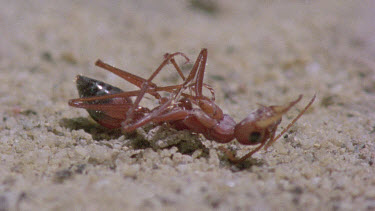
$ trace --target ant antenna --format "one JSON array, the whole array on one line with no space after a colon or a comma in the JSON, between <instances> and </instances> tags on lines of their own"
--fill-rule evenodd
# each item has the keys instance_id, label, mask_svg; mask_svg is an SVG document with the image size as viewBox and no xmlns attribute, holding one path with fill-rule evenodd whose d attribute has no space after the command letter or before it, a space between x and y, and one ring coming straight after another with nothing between
<instances>
[{"instance_id":1,"label":"ant antenna","mask_svg":"<svg viewBox=\"0 0 375 211\"><path fill-rule=\"evenodd\" d=\"M310 101L305 107L291 123L280 133L272 140L269 141L265 146L265 150L269 149L267 148L269 147L277 140L286 132L290 129L290 127L294 125L297 120L304 114L314 101L316 97L316 95L315 93L313 97Z\"/></svg>"}]
</instances>

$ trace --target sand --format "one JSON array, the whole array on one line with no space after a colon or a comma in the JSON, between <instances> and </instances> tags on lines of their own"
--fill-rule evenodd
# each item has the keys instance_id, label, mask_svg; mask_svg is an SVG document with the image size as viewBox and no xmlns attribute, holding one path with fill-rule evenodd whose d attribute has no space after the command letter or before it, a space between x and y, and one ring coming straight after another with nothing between
<instances>
[{"instance_id":1,"label":"sand","mask_svg":"<svg viewBox=\"0 0 375 211\"><path fill-rule=\"evenodd\" d=\"M375 128L375 5L373 1L261 1L142 1L10 1L2 0L0 12L0 210L229 210L375 210L375 144L374 140ZM300 112L316 92L318 98L291 130L266 151L262 150L239 166L231 163L218 147L227 147L242 156L252 148L240 145L237 141L222 145L186 131L175 131L164 125L154 127L150 125L129 134L104 129L89 118L86 110L69 107L67 101L78 96L74 81L75 75L81 74L104 81L125 90L132 90L136 88L118 77L93 65L98 58L115 66L147 78L161 62L165 53L184 52L193 62L202 48L208 48L208 61L204 80L215 89L217 104L238 122L260 105L282 105L296 99L300 93L304 95L302 101L283 117L278 133ZM171 65L154 80L159 85L171 85L180 82ZM144 102L144 106L156 106L157 102L150 100ZM182 64L184 59L178 58L178 63Z\"/></svg>"}]
</instances>

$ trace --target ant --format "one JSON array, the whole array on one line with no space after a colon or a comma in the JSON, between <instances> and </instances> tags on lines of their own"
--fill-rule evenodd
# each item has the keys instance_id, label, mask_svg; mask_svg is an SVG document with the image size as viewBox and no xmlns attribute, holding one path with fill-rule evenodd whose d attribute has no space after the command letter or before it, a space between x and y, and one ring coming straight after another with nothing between
<instances>
[{"instance_id":1,"label":"ant","mask_svg":"<svg viewBox=\"0 0 375 211\"><path fill-rule=\"evenodd\" d=\"M243 145L260 145L242 157L238 159L230 152L222 148L233 163L242 162L264 147L266 149L282 136L306 111L314 102L316 94L305 107L279 135L275 136L277 128L281 122L282 116L286 113L302 99L302 95L293 101L281 106L266 106L262 105L237 124L228 114L224 114L221 108L215 104L215 97L213 88L203 82L207 58L207 49L202 49L197 58L188 76L186 78L174 59L177 55L184 57L188 63L190 59L184 54L180 52L164 55L164 60L148 79L140 77L114 67L99 60L94 64L117 75L138 87L139 90L126 92L116 87L97 80L78 75L76 82L80 98L70 100L68 105L86 109L94 120L106 128L120 128L125 132L130 132L149 123L159 124L166 123L178 130L189 130L195 133L202 133L207 139L222 143L227 143L235 139ZM182 84L167 86L157 86L152 81L166 65L172 63L179 75L183 80ZM159 105L152 110L138 105L146 93L158 99ZM212 94L211 99L203 95L203 87L207 88ZM162 97L159 92L169 92L170 96ZM129 97L136 97L134 103Z\"/></svg>"}]
</instances>

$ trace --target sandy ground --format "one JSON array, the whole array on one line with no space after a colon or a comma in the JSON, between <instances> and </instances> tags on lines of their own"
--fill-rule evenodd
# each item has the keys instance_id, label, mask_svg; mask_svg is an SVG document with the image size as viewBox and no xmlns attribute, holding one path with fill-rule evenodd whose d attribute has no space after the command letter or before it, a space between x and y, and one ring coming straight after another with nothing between
<instances>
[{"instance_id":1,"label":"sandy ground","mask_svg":"<svg viewBox=\"0 0 375 211\"><path fill-rule=\"evenodd\" d=\"M0 14L0 210L200 210L375 210L375 144L374 140L375 128L375 5L373 1L238 1L174 1L44 1L11 1L1 0ZM149 76L162 60L164 53L179 51L186 53L193 61L203 47L208 48L208 62L205 81L213 86L216 92L218 105L238 122L261 103L267 105L288 103L303 93L304 99L284 117L278 132L292 120L316 92L318 97L310 110L279 140L267 152L263 150L241 165L231 164L219 149L221 145L185 131L174 131L165 126L143 128L130 135L101 128L90 118L85 110L67 106L68 99L78 97L74 81L75 75L80 74L108 82L125 90L133 90L133 86L110 73L93 66L97 58L144 77ZM178 75L169 67L154 81L158 84L170 85L178 82ZM244 147L234 141L224 145L242 155L249 151L249 147ZM156 105L151 100L148 105Z\"/></svg>"}]
</instances>

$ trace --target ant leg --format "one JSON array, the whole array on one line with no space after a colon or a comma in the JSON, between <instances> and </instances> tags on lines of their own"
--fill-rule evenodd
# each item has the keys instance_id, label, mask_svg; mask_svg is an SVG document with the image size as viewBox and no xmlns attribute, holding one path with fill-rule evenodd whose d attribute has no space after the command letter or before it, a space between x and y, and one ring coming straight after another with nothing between
<instances>
[{"instance_id":1,"label":"ant leg","mask_svg":"<svg viewBox=\"0 0 375 211\"><path fill-rule=\"evenodd\" d=\"M176 70L182 79L185 80L185 76L183 75L182 71L174 59L175 58L171 58L170 61L174 66ZM168 53L167 52L164 56L164 58L168 57L170 54ZM186 61L187 59L186 63L190 61L189 60L185 55Z\"/></svg>"},{"instance_id":2,"label":"ant leg","mask_svg":"<svg viewBox=\"0 0 375 211\"><path fill-rule=\"evenodd\" d=\"M130 125L123 125L123 130L126 132L130 132L134 130L139 127L141 127L150 122L156 123L173 121L186 119L186 115L187 116L191 114L191 112L186 110L180 110L172 111L168 113L160 115L165 109L166 108L153 112L136 122Z\"/></svg>"},{"instance_id":3,"label":"ant leg","mask_svg":"<svg viewBox=\"0 0 375 211\"><path fill-rule=\"evenodd\" d=\"M218 149L224 153L231 162L236 162L237 160L235 156L231 151L226 148L222 146L219 146Z\"/></svg>"},{"instance_id":4,"label":"ant leg","mask_svg":"<svg viewBox=\"0 0 375 211\"><path fill-rule=\"evenodd\" d=\"M148 115L132 124L129 124L133 117L135 108L138 107L139 103L148 89L149 84L167 63L171 59L173 55L167 55L165 59L162 63L147 80L143 83L140 91L132 107L128 110L127 115L127 120L122 123L124 131L132 131L139 127L140 127L152 121L164 111L168 108L174 99L181 93L182 89L186 88L188 83L195 78L199 65L202 66L202 59L205 54L207 59L207 50L203 48L198 56L196 61L190 73L186 79L183 84L175 86L168 91L171 91L177 88L175 96L171 98L157 109L152 112ZM205 66L205 60L204 63Z\"/></svg>"},{"instance_id":5,"label":"ant leg","mask_svg":"<svg viewBox=\"0 0 375 211\"><path fill-rule=\"evenodd\" d=\"M159 66L148 79L143 82L142 83L140 88L141 88L140 92L137 97L132 107L128 110L127 115L127 120L124 122L128 123L132 120L134 113L135 108L137 108L141 100L149 88L150 85L151 87L153 83L151 81L157 76L164 66L166 66L171 59L176 55L180 54L184 56L184 54L177 52L178 53L170 54L166 55L165 59L164 60ZM187 56L186 59L188 60Z\"/></svg>"},{"instance_id":6,"label":"ant leg","mask_svg":"<svg viewBox=\"0 0 375 211\"><path fill-rule=\"evenodd\" d=\"M242 162L253 155L254 153L258 151L262 148L264 144L262 144L256 148L242 157L238 159L239 158L236 158L232 151L228 150L229 149L222 147L224 146L220 146L218 149L225 153L225 154L230 162L235 163L240 163Z\"/></svg>"},{"instance_id":7,"label":"ant leg","mask_svg":"<svg viewBox=\"0 0 375 211\"><path fill-rule=\"evenodd\" d=\"M73 107L80 108L89 109L87 110L104 111L125 112L130 108L131 104L129 104L121 102L119 103L103 104L97 103L99 104L90 104L82 102L82 100L80 103L79 99L75 99L69 101L69 105Z\"/></svg>"},{"instance_id":8,"label":"ant leg","mask_svg":"<svg viewBox=\"0 0 375 211\"><path fill-rule=\"evenodd\" d=\"M202 55L202 61L199 67L198 74L196 78L195 89L196 89L195 91L197 95L199 98L203 96L202 93L202 89L204 76L205 68L207 60L207 49L202 49L201 53Z\"/></svg>"},{"instance_id":9,"label":"ant leg","mask_svg":"<svg viewBox=\"0 0 375 211\"><path fill-rule=\"evenodd\" d=\"M159 115L167 109L169 109L168 108L172 102L172 99L174 98L172 98L170 99L161 105L161 106L154 110L150 113L142 118L130 124L126 121L125 120L122 124L122 128L125 132L129 132L133 131L137 128L143 126L148 123L153 121L153 119Z\"/></svg>"},{"instance_id":10,"label":"ant leg","mask_svg":"<svg viewBox=\"0 0 375 211\"><path fill-rule=\"evenodd\" d=\"M128 117L126 123L127 123L132 120L133 116L133 113L135 109L139 104L144 95L148 89L150 85L149 85L151 82L161 70L176 54L181 54L179 53L176 53L172 54L168 54L164 60L160 65L147 80L143 82L141 88L140 92L135 101L132 108L128 110ZM180 94L182 89L184 89L189 82L194 78L197 70L197 68L200 63L203 51L208 51L204 48L199 55L189 75L176 93L175 98Z\"/></svg>"},{"instance_id":11,"label":"ant leg","mask_svg":"<svg viewBox=\"0 0 375 211\"><path fill-rule=\"evenodd\" d=\"M212 100L215 100L215 96L213 88L210 85L203 83L205 68L207 61L207 49L203 48L205 49L202 49L188 77L184 83L184 86L189 83L189 82L195 78L196 78L195 83L190 86L194 86L196 95L198 98L202 98L203 96L202 92L203 86L207 88L211 92L212 96Z\"/></svg>"},{"instance_id":12,"label":"ant leg","mask_svg":"<svg viewBox=\"0 0 375 211\"><path fill-rule=\"evenodd\" d=\"M140 88L141 88L143 84L147 80L143 78L120 69L112 66L99 60L97 60L95 64L95 65L107 70L115 74L133 84ZM177 65L174 60L174 56L180 55L184 57L188 63L189 59L185 54L179 52L175 52L177 53L169 54L166 56L164 61L161 66L159 72L167 63L166 61L173 59L175 67ZM154 92L147 92L152 95L158 99L162 98L161 97L158 93ZM153 83L150 80L149 85L153 88L157 87L157 85ZM179 74L183 74L179 68L177 69L176 69Z\"/></svg>"},{"instance_id":13,"label":"ant leg","mask_svg":"<svg viewBox=\"0 0 375 211\"><path fill-rule=\"evenodd\" d=\"M208 89L211 93L212 97L211 98L212 101L215 101L215 94L214 90L211 85L203 83L203 86Z\"/></svg>"},{"instance_id":14,"label":"ant leg","mask_svg":"<svg viewBox=\"0 0 375 211\"><path fill-rule=\"evenodd\" d=\"M197 75L195 85L195 91L197 95L199 98L203 96L202 92L202 88L203 86L206 87L211 93L213 102L215 99L215 94L213 89L210 85L203 83L205 69L207 61L207 49L202 49L200 54L201 56L201 61Z\"/></svg>"},{"instance_id":15,"label":"ant leg","mask_svg":"<svg viewBox=\"0 0 375 211\"><path fill-rule=\"evenodd\" d=\"M193 66L191 71L190 72L188 76L182 85L185 87L188 83L194 79L197 73L199 67L202 66L202 59L204 58L204 54L207 59L207 49L203 48L205 49L202 49L197 58L196 61ZM206 59L204 62L204 67L206 63Z\"/></svg>"},{"instance_id":16,"label":"ant leg","mask_svg":"<svg viewBox=\"0 0 375 211\"><path fill-rule=\"evenodd\" d=\"M195 116L198 120L198 122L207 128L212 128L216 126L217 125L217 121L215 119L211 118L203 112L199 110L190 110L176 109L163 114L169 107L172 102L173 102L173 98L171 98L165 103L163 105L156 109L146 116L132 124L126 125L126 123L123 124L123 127L124 131L129 132L150 122L154 122L154 123L174 121L178 120L182 120L186 118L186 117L190 115Z\"/></svg>"},{"instance_id":17,"label":"ant leg","mask_svg":"<svg viewBox=\"0 0 375 211\"><path fill-rule=\"evenodd\" d=\"M196 87L196 85L194 83L190 84L189 83L196 78L197 71L200 72L201 72L202 66L205 66L207 58L207 49L202 49L197 58L188 76L184 82L180 85L181 87L179 90L178 89L174 98L178 98L178 96L183 95L182 90L188 88L192 89L192 87Z\"/></svg>"},{"instance_id":18,"label":"ant leg","mask_svg":"<svg viewBox=\"0 0 375 211\"><path fill-rule=\"evenodd\" d=\"M219 150L223 151L226 155L229 160L233 163L240 163L242 162L253 155L255 153L261 149L265 144L265 142L263 142L257 147L251 151L240 158L236 158L236 156L230 151L222 146L219 147ZM275 133L277 128L276 126L271 132L271 139L272 141L275 136Z\"/></svg>"},{"instance_id":19,"label":"ant leg","mask_svg":"<svg viewBox=\"0 0 375 211\"><path fill-rule=\"evenodd\" d=\"M262 144L251 151L247 154L243 156L239 159L235 160L232 160L233 163L238 163L242 162L253 155L254 153L258 151L263 147L265 143L260 143Z\"/></svg>"},{"instance_id":20,"label":"ant leg","mask_svg":"<svg viewBox=\"0 0 375 211\"><path fill-rule=\"evenodd\" d=\"M198 66L200 61L201 63L201 59L205 53L207 58L207 51L206 49L202 49L200 53L200 54L196 60L196 64L192 69L192 74L189 75L190 79L185 82L184 84L186 84L192 80L195 76L197 68L197 64ZM171 58L170 61L174 66L176 70L180 76L184 81L186 80L183 74L181 69L178 65L174 59L175 58ZM203 86L207 88L211 93L212 97L212 100L215 100L215 96L213 88L209 85L204 83ZM170 54L166 53L168 54L163 55L166 57L170 55ZM192 87L195 85L193 84L189 85Z\"/></svg>"},{"instance_id":21,"label":"ant leg","mask_svg":"<svg viewBox=\"0 0 375 211\"><path fill-rule=\"evenodd\" d=\"M139 90L134 91L124 92L113 94L111 94L99 96L90 97L78 98L69 100L69 105L72 106L77 107L77 105L83 102L86 102L99 100L103 100L117 98L125 98L133 96L137 96L139 94Z\"/></svg>"},{"instance_id":22,"label":"ant leg","mask_svg":"<svg viewBox=\"0 0 375 211\"><path fill-rule=\"evenodd\" d=\"M237 159L233 157L227 157L232 161L230 162L236 163L240 163L242 162L253 155L255 153L261 149L264 145L266 145L267 142L264 142L262 143L257 147L245 155L238 159ZM274 140L275 135L277 127L273 127L275 128L271 131L271 137L270 139L271 141Z\"/></svg>"},{"instance_id":23,"label":"ant leg","mask_svg":"<svg viewBox=\"0 0 375 211\"><path fill-rule=\"evenodd\" d=\"M97 60L95 64L97 66L107 70L111 72L124 79L140 88L141 88L142 84L147 80L143 78L133 74L110 65L101 61L102 60ZM179 55L183 56L186 60L187 63L190 59L184 54L180 52L175 52L177 53L170 54L166 54L166 55L164 60L173 60L175 64L174 63L175 68L177 66L177 72L181 75L182 73L180 69L179 69L174 59L175 56ZM151 83L149 84L152 86L156 86L155 84ZM161 68L167 64L166 62ZM183 74L181 77L184 79Z\"/></svg>"},{"instance_id":24,"label":"ant leg","mask_svg":"<svg viewBox=\"0 0 375 211\"><path fill-rule=\"evenodd\" d=\"M170 61L174 66L176 70L182 79L185 80L185 78L180 67L178 65L174 59L173 57ZM214 91L213 89L209 84L205 84L204 82L203 86L207 88L210 91L212 95L212 98L214 101L215 97ZM202 53L204 57L204 52L202 52L203 50L208 51L204 49L201 51L201 55ZM165 57L166 57L170 54L167 53L166 55L165 53ZM206 55L206 60L207 58L207 52L205 53ZM197 60L199 61L198 58Z\"/></svg>"},{"instance_id":25,"label":"ant leg","mask_svg":"<svg viewBox=\"0 0 375 211\"><path fill-rule=\"evenodd\" d=\"M150 122L158 123L161 122L167 122L172 121L181 120L185 119L188 115L192 115L197 116L200 122L206 127L210 128L215 126L217 122L213 119L209 117L204 113L199 110L195 111L189 110L176 109L163 114L167 109L170 109L171 103L175 101L175 97L171 97L170 99L157 108L147 115L133 123L127 125L127 121L122 123L122 129L126 132L130 132L134 130L139 127L141 127ZM184 97L188 97L190 100L194 97L186 94L185 93Z\"/></svg>"},{"instance_id":26,"label":"ant leg","mask_svg":"<svg viewBox=\"0 0 375 211\"><path fill-rule=\"evenodd\" d=\"M125 99L129 97L135 96L139 96L140 90L134 90L136 91L120 92L122 93L109 94L100 96L86 97L78 98L69 100L69 105L74 107L81 108L86 108L87 103L84 102L86 102L102 100L106 100L116 98L120 98ZM173 86L157 87L152 91L156 92L161 91L172 92L176 90L177 89L181 88L181 85L171 85ZM188 96L185 94L182 95L187 97L192 98L192 96ZM126 100L128 104L132 102ZM94 107L90 107L90 109L95 109ZM89 105L93 106L96 104L91 104ZM149 93L149 89L147 93ZM87 109L89 109L88 106Z\"/></svg>"},{"instance_id":27,"label":"ant leg","mask_svg":"<svg viewBox=\"0 0 375 211\"><path fill-rule=\"evenodd\" d=\"M141 87L142 83L147 80L143 78L121 69L117 68L106 63L105 63L99 59L95 62L95 65L109 71L122 78L133 84L138 87ZM152 85L156 86L155 84Z\"/></svg>"},{"instance_id":28,"label":"ant leg","mask_svg":"<svg viewBox=\"0 0 375 211\"><path fill-rule=\"evenodd\" d=\"M203 82L203 86L209 90L211 94L211 100L214 101L215 101L215 92L211 85L204 83ZM190 83L187 87L191 90L194 90L195 92L195 84L193 83L191 85Z\"/></svg>"}]
</instances>

